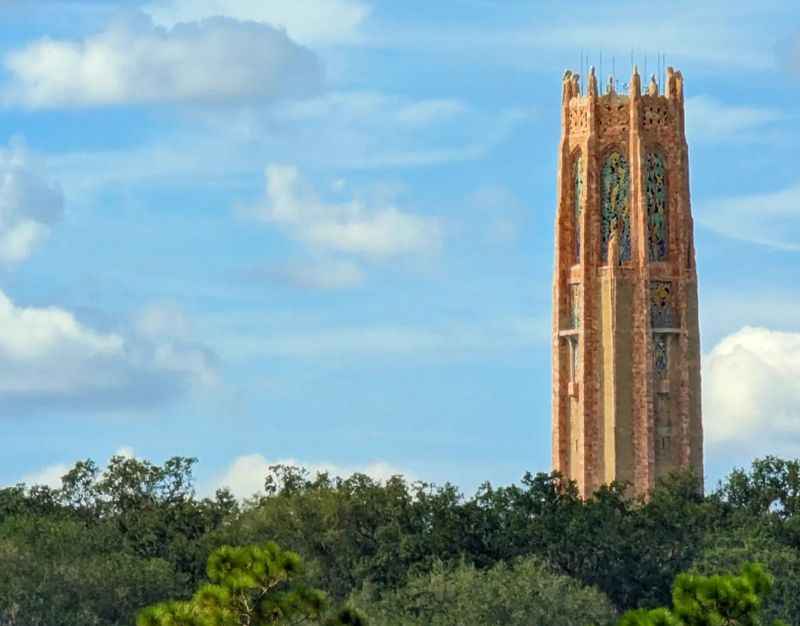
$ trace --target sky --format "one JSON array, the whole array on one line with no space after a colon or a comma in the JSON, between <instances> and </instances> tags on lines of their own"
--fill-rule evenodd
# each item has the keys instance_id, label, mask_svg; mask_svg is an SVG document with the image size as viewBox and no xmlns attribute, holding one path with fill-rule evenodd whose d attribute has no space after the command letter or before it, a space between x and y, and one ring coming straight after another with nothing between
<instances>
[{"instance_id":1,"label":"sky","mask_svg":"<svg viewBox=\"0 0 800 626\"><path fill-rule=\"evenodd\" d=\"M343 474L360 471L381 479L398 472L417 480L454 483L470 494L482 481L508 485L526 473L550 470L550 308L561 79L565 68L579 69L581 56L626 80L632 54L642 71L661 54L685 76L687 131L699 277L707 486L759 455L800 456L800 171L800 22L794 2L675 2L655 15L646 2L557 3L510 0L393 1L347 0L0 0L0 442L0 484L52 484L79 458L105 463L115 453L161 462L174 455L197 457L196 481L202 495L226 485L243 497L260 489L268 465L280 462Z\"/></svg>"}]
</instances>

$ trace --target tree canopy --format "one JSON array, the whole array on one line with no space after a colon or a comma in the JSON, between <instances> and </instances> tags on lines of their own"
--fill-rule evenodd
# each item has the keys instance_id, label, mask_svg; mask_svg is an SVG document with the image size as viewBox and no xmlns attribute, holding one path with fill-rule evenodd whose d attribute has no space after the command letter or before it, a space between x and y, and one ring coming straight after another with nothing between
<instances>
[{"instance_id":1,"label":"tree canopy","mask_svg":"<svg viewBox=\"0 0 800 626\"><path fill-rule=\"evenodd\" d=\"M380 483L362 474L344 477L308 473L295 467L273 466L260 496L240 503L225 490L200 498L193 488L194 459L177 457L160 464L117 456L104 470L86 459L67 472L61 489L21 485L0 489L0 626L132 626L140 608L168 601L189 602L203 584L214 584L207 572L208 557L220 547L264 546L272 540L304 562L302 585L324 592L333 605L370 597L366 612L404 602L425 580L458 581L466 590L472 585L495 585L506 576L533 576L534 569L575 591L562 594L565 600L596 594L598 606L609 605L614 613L671 606L673 581L682 572L706 576L740 573L745 562L760 561L777 579L763 598L763 619L800 623L800 532L798 462L769 457L755 461L750 469L737 469L710 494L702 495L693 476L679 473L662 480L647 501L630 497L623 484L606 486L585 501L557 474L526 474L518 483L505 486L484 485L467 497L454 486L409 482L399 476ZM463 597L480 595L465 591Z\"/></svg>"}]
</instances>

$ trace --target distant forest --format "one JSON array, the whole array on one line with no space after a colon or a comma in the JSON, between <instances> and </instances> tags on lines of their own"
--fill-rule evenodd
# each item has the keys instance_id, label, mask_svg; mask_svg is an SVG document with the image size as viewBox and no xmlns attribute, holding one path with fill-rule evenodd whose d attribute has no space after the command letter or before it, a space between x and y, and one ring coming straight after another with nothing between
<instances>
[{"instance_id":1,"label":"distant forest","mask_svg":"<svg viewBox=\"0 0 800 626\"><path fill-rule=\"evenodd\" d=\"M759 562L775 579L762 608L766 618L800 625L800 461L768 457L731 473L714 492L702 496L694 477L678 473L662 481L646 502L627 496L623 485L606 486L584 502L558 474L526 474L517 485L497 487L486 484L467 497L451 484L410 483L398 476L381 484L360 473L344 479L285 466L272 467L260 496L241 502L222 489L212 498L197 498L193 486L194 459L175 457L162 465L116 456L103 471L91 461L80 462L64 476L61 489L21 485L0 490L0 626L132 626L141 608L167 600L188 599L207 578L206 561L215 548L273 543L302 557L304 583L325 593L332 604L351 606L365 614L371 626L488 624L575 626L614 624L626 610L670 606L672 583L680 572L714 574L740 571L746 562Z\"/></svg>"}]
</instances>

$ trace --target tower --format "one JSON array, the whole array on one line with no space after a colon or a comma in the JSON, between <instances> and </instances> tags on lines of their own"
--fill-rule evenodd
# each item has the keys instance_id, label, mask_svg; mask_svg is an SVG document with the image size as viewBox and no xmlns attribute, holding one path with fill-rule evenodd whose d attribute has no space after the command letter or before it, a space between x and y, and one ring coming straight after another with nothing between
<instances>
[{"instance_id":1,"label":"tower","mask_svg":"<svg viewBox=\"0 0 800 626\"><path fill-rule=\"evenodd\" d=\"M617 94L613 78L601 95L592 67L584 96L578 76L567 71L563 79L553 297L553 468L577 482L581 495L586 498L601 485L615 480L629 482L635 494L647 494L659 477L677 468L691 467L702 478L703 467L697 279L689 189L688 152L685 138L683 75L668 67L663 95L654 76L643 94L639 75L635 67L627 94Z\"/></svg>"}]
</instances>

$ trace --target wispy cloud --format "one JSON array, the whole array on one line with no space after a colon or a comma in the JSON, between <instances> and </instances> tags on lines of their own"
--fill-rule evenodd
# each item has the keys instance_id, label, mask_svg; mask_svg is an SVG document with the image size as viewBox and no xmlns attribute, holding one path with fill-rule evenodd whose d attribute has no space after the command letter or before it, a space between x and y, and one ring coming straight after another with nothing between
<instances>
[{"instance_id":1,"label":"wispy cloud","mask_svg":"<svg viewBox=\"0 0 800 626\"><path fill-rule=\"evenodd\" d=\"M0 148L0 266L16 264L28 258L36 247L48 234L53 224L62 218L64 200L60 188L46 178L43 168L37 165L31 154L20 141L15 141L7 148Z\"/></svg>"},{"instance_id":2,"label":"wispy cloud","mask_svg":"<svg viewBox=\"0 0 800 626\"><path fill-rule=\"evenodd\" d=\"M236 183L258 171L263 163L281 161L322 169L360 169L415 168L484 158L532 115L524 110L477 111L458 100L444 98L422 99L391 97L371 92L329 94L321 97L263 108L231 107L221 110L194 110L180 121L177 129L167 130L151 141L117 150L93 150L69 152L51 155L47 163L71 197L140 183L196 186L199 179L217 184Z\"/></svg>"},{"instance_id":3,"label":"wispy cloud","mask_svg":"<svg viewBox=\"0 0 800 626\"><path fill-rule=\"evenodd\" d=\"M720 234L730 237L788 251L800 251L800 184L779 191L722 198L701 204L697 211L698 222Z\"/></svg>"},{"instance_id":4,"label":"wispy cloud","mask_svg":"<svg viewBox=\"0 0 800 626\"><path fill-rule=\"evenodd\" d=\"M4 89L7 103L37 108L68 106L94 106L136 103L200 103L211 104L248 101L268 101L313 95L321 89L322 66L313 53L295 43L282 31L267 25L216 18L196 23L180 24L169 30L156 27L143 15L114 22L98 34L76 41L46 39L38 40L8 54L3 61L12 81Z\"/></svg>"},{"instance_id":5,"label":"wispy cloud","mask_svg":"<svg viewBox=\"0 0 800 626\"><path fill-rule=\"evenodd\" d=\"M254 283L273 282L303 289L324 290L335 290L352 289L360 286L366 281L366 273L361 265L350 260L340 259L300 262L293 262L282 265L248 269L242 273L242 278L248 282Z\"/></svg>"},{"instance_id":6,"label":"wispy cloud","mask_svg":"<svg viewBox=\"0 0 800 626\"><path fill-rule=\"evenodd\" d=\"M631 51L636 51L640 62L647 51L653 60L657 51L666 52L672 64L696 62L707 68L732 67L761 70L777 66L773 32L781 14L790 15L786 6L767 11L760 7L742 4L735 6L717 0L701 3L682 0L671 5L671 9L654 21L650 5L630 2L581 5L580 11L555 12L546 22L530 5L522 3L505 7L502 19L463 11L463 21L457 21L446 29L400 23L385 23L371 31L365 41L375 48L426 49L464 58L480 58L482 63L498 63L528 68L545 68L568 61L576 61L580 50L592 53L591 62L599 66L599 51L603 51L609 73L611 56L617 53L617 67L629 72L628 61ZM763 27L763 38L753 26L760 21ZM474 27L477 21L486 23L488 27Z\"/></svg>"},{"instance_id":7,"label":"wispy cloud","mask_svg":"<svg viewBox=\"0 0 800 626\"><path fill-rule=\"evenodd\" d=\"M283 229L289 234L314 249L357 255L374 261L412 254L426 254L438 252L442 241L442 228L440 220L403 211L394 206L369 207L357 199L349 199L343 202L324 201L303 181L296 167L270 164L266 170L266 197L264 203L247 210L248 213Z\"/></svg>"},{"instance_id":8,"label":"wispy cloud","mask_svg":"<svg viewBox=\"0 0 800 626\"><path fill-rule=\"evenodd\" d=\"M785 117L783 113L777 110L747 106L725 104L707 94L687 98L685 105L686 115L686 133L689 141L727 141L741 139L753 139L759 136L747 132L781 120Z\"/></svg>"},{"instance_id":9,"label":"wispy cloud","mask_svg":"<svg viewBox=\"0 0 800 626\"><path fill-rule=\"evenodd\" d=\"M215 346L227 360L291 359L300 361L337 362L388 358L411 362L461 361L507 354L516 350L546 346L550 340L550 319L520 315L479 321L451 320L432 321L429 325L375 324L325 326L323 319L299 320L257 315L231 320L209 318L198 321L205 335L216 337Z\"/></svg>"},{"instance_id":10,"label":"wispy cloud","mask_svg":"<svg viewBox=\"0 0 800 626\"><path fill-rule=\"evenodd\" d=\"M254 21L285 29L292 38L306 44L317 45L355 43L360 37L360 28L371 12L368 3L357 0L293 0L289 2L266 2L262 0L157 0L144 8L159 25L171 27L182 22L198 21L217 16L224 16L243 21Z\"/></svg>"}]
</instances>

